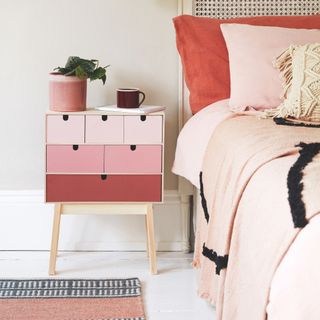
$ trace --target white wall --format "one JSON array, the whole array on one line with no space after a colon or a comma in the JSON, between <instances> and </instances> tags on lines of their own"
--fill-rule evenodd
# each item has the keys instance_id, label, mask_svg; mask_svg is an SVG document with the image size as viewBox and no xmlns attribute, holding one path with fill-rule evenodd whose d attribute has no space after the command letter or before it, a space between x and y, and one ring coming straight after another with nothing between
<instances>
[{"instance_id":1,"label":"white wall","mask_svg":"<svg viewBox=\"0 0 320 320\"><path fill-rule=\"evenodd\" d=\"M111 104L115 102L115 88L123 86L136 86L146 92L146 103L165 105L167 109L165 164L165 189L176 189L178 180L170 173L177 133L178 61L173 27L171 19L177 14L177 0L27 0L0 0L0 56L1 60L0 83L1 122L0 131L1 152L0 163L0 189L36 189L43 188L44 150L44 116L48 103L48 73L55 67L64 64L68 56L73 55L99 59L102 65L111 64L106 87L96 81L88 85L88 105L92 106L96 105Z\"/></svg>"},{"instance_id":2,"label":"white wall","mask_svg":"<svg viewBox=\"0 0 320 320\"><path fill-rule=\"evenodd\" d=\"M0 0L0 56L1 60L0 81L1 124L0 131L0 224L10 240L0 246L0 249L47 249L52 208L43 204L36 195L42 192L44 180L44 116L48 102L48 74L54 67L63 65L69 55L78 55L83 57L99 59L102 65L111 64L105 87L100 82L88 83L88 104L91 106L115 103L115 91L117 87L132 86L141 88L146 94L146 104L166 105L165 189L177 189L177 178L170 173L178 129L178 58L172 19L178 13L178 1L172 0ZM131 217L130 224L125 217L90 217L90 223L84 218L73 217L63 230L62 246L66 249L117 249L126 248L127 244L120 245L121 241L138 244L129 248L141 248L141 236L143 229L138 226L140 217ZM176 244L182 241L181 224L179 205L171 206L172 202L157 209L157 229L159 243L170 243L162 249L176 248ZM89 238L96 243L88 245ZM21 203L21 192L25 195ZM123 231L117 232L121 225ZM15 206L15 200L21 204ZM107 232L102 237L103 229ZM9 193L10 202L6 200ZM10 234L18 238L10 238Z\"/></svg>"},{"instance_id":3,"label":"white wall","mask_svg":"<svg viewBox=\"0 0 320 320\"><path fill-rule=\"evenodd\" d=\"M43 204L43 191L24 190L26 191L0 191L0 250L49 250L50 246L53 211L53 204ZM59 244L59 250L145 250L146 242L145 224L143 216L137 216L71 215L64 215L61 220L61 232ZM188 224L183 221L184 217L180 212L180 200L175 191L167 192L164 197L165 203L161 205L154 205L156 243L158 250L167 251L188 250L188 245L184 234L183 225Z\"/></svg>"}]
</instances>

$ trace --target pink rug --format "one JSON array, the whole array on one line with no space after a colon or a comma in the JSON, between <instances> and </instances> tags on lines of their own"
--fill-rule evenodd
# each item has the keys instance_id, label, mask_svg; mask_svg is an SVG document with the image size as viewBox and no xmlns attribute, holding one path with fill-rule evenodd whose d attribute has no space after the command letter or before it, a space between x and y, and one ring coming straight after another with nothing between
<instances>
[{"instance_id":1,"label":"pink rug","mask_svg":"<svg viewBox=\"0 0 320 320\"><path fill-rule=\"evenodd\" d=\"M7 320L119 320L145 320L144 310L141 295L141 285L138 278L132 278L130 279L34 279L30 280L8 279L0 280L0 319Z\"/></svg>"}]
</instances>

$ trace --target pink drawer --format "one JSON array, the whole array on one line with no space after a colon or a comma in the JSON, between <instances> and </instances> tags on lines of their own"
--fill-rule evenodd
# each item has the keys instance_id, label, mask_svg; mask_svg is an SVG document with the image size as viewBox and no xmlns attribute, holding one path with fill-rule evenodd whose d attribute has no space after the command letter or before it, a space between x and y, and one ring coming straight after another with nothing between
<instances>
[{"instance_id":1,"label":"pink drawer","mask_svg":"<svg viewBox=\"0 0 320 320\"><path fill-rule=\"evenodd\" d=\"M77 144L84 143L84 120L85 120L84 116L78 115L71 115L66 114L62 115L47 115L47 143L56 144L64 143L65 144Z\"/></svg>"},{"instance_id":2,"label":"pink drawer","mask_svg":"<svg viewBox=\"0 0 320 320\"><path fill-rule=\"evenodd\" d=\"M163 136L162 121L163 123L162 116L152 116L149 115L145 116L124 116L124 144L161 144L163 139L162 134Z\"/></svg>"},{"instance_id":3,"label":"pink drawer","mask_svg":"<svg viewBox=\"0 0 320 320\"><path fill-rule=\"evenodd\" d=\"M85 139L87 143L93 143L114 144L119 144L123 143L123 116L97 115L86 115L86 137Z\"/></svg>"},{"instance_id":4,"label":"pink drawer","mask_svg":"<svg viewBox=\"0 0 320 320\"><path fill-rule=\"evenodd\" d=\"M46 177L46 202L94 202L98 201L131 202L161 202L161 198L162 182L161 175L70 175L48 174Z\"/></svg>"},{"instance_id":5,"label":"pink drawer","mask_svg":"<svg viewBox=\"0 0 320 320\"><path fill-rule=\"evenodd\" d=\"M67 173L104 173L104 146L81 145L47 145L47 172L56 173L56 172Z\"/></svg>"},{"instance_id":6,"label":"pink drawer","mask_svg":"<svg viewBox=\"0 0 320 320\"><path fill-rule=\"evenodd\" d=\"M162 153L162 145L124 145L120 146L118 145L116 146L105 146L105 167L106 173L161 173Z\"/></svg>"}]
</instances>

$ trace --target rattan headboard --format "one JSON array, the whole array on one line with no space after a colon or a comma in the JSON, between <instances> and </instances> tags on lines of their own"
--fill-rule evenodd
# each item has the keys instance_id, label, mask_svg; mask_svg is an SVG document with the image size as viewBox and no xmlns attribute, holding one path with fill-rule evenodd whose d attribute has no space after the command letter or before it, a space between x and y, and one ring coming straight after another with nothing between
<instances>
[{"instance_id":1,"label":"rattan headboard","mask_svg":"<svg viewBox=\"0 0 320 320\"><path fill-rule=\"evenodd\" d=\"M205 17L228 18L250 16L273 15L271 16L282 15L311 15L320 12L320 0L193 0L193 15Z\"/></svg>"}]
</instances>

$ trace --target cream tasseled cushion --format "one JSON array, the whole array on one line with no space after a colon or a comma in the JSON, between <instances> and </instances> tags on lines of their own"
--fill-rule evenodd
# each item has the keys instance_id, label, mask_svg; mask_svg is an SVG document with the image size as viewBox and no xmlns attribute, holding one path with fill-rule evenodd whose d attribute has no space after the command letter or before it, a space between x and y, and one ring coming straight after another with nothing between
<instances>
[{"instance_id":1,"label":"cream tasseled cushion","mask_svg":"<svg viewBox=\"0 0 320 320\"><path fill-rule=\"evenodd\" d=\"M283 98L285 99L281 105L275 109L264 111L264 117L271 117L292 118L305 121L316 122L320 122L320 43L312 43L314 44L301 45L303 46L292 45L277 58L274 65L279 69L284 80L284 91Z\"/></svg>"}]
</instances>

